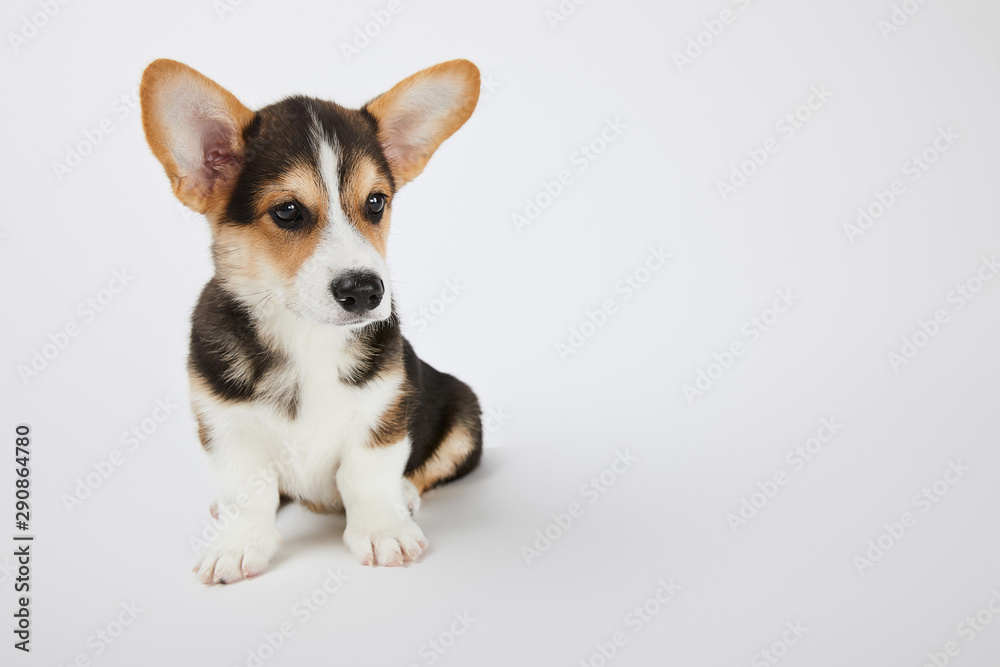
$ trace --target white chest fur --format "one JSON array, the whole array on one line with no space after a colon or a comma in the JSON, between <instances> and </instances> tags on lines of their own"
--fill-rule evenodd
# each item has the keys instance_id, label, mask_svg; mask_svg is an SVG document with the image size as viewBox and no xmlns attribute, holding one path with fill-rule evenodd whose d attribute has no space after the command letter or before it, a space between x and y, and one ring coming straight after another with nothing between
<instances>
[{"instance_id":1,"label":"white chest fur","mask_svg":"<svg viewBox=\"0 0 1000 667\"><path fill-rule=\"evenodd\" d=\"M198 406L213 435L209 454L214 463L244 474L275 477L279 488L285 494L326 507L340 506L335 476L344 456L353 449L367 447L371 431L396 399L403 380L400 374L377 377L362 386L347 385L339 379L341 370L346 370L352 362L348 349L348 333L337 327L307 324L284 310L264 323L260 332L286 356L286 362L263 381L276 386L295 386L297 393L295 416L291 417L282 407L262 401L235 403L209 400L209 405Z\"/></svg>"}]
</instances>

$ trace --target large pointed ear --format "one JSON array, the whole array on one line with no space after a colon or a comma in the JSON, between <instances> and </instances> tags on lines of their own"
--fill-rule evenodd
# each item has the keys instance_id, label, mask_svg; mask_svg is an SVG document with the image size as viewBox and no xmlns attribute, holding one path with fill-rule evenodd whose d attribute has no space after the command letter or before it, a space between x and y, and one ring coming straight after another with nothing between
<instances>
[{"instance_id":1,"label":"large pointed ear","mask_svg":"<svg viewBox=\"0 0 1000 667\"><path fill-rule=\"evenodd\" d=\"M468 120L477 104L480 90L480 76L478 68L468 60L452 60L423 70L398 83L390 90L368 103L365 108L378 122L378 136L388 159L397 188L419 175L438 146Z\"/></svg>"},{"instance_id":2,"label":"large pointed ear","mask_svg":"<svg viewBox=\"0 0 1000 667\"><path fill-rule=\"evenodd\" d=\"M172 60L160 59L150 64L143 74L140 90L143 127L150 147L163 166L170 180L175 194L181 202L196 211L206 213L229 191L239 173L244 158L243 129L253 120L253 113L243 105L228 91L190 67Z\"/></svg>"}]
</instances>

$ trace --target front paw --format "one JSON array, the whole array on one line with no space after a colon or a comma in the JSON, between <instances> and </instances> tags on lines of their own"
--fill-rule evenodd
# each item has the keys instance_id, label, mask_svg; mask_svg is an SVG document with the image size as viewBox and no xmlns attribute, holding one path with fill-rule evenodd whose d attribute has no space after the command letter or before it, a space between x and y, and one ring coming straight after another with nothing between
<instances>
[{"instance_id":1,"label":"front paw","mask_svg":"<svg viewBox=\"0 0 1000 667\"><path fill-rule=\"evenodd\" d=\"M349 519L344 535L345 541L349 549L363 565L399 566L417 560L427 548L428 544L421 530L416 523L409 519L378 522L367 522Z\"/></svg>"},{"instance_id":2,"label":"front paw","mask_svg":"<svg viewBox=\"0 0 1000 667\"><path fill-rule=\"evenodd\" d=\"M231 526L213 540L194 569L204 584L227 584L256 576L262 573L282 543L280 535L274 527L249 527Z\"/></svg>"}]
</instances>

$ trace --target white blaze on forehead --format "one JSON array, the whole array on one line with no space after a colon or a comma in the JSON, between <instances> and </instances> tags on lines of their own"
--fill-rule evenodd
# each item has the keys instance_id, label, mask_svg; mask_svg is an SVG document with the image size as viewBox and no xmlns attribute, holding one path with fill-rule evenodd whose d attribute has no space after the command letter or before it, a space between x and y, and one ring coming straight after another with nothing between
<instances>
[{"instance_id":1,"label":"white blaze on forehead","mask_svg":"<svg viewBox=\"0 0 1000 667\"><path fill-rule=\"evenodd\" d=\"M320 174L326 189L329 199L327 203L327 221L322 231L323 239L320 243L321 246L328 241L335 241L337 247L331 247L342 261L347 262L336 267L341 271L353 268L362 269L367 268L381 275L384 261L374 247L345 215L341 203L339 171L339 151L336 145L324 140L317 145L317 155Z\"/></svg>"},{"instance_id":2,"label":"white blaze on forehead","mask_svg":"<svg viewBox=\"0 0 1000 667\"><path fill-rule=\"evenodd\" d=\"M337 317L345 315L334 299L330 287L333 280L347 271L364 271L376 274L383 282L385 293L379 307L371 313L376 320L388 318L391 308L391 294L389 276L384 258L344 214L340 199L340 153L336 140L330 141L318 128L314 130L313 139L317 166L327 194L327 219L321 222L320 239L313 255L303 264L296 279L297 300L311 314L318 318Z\"/></svg>"},{"instance_id":3,"label":"white blaze on forehead","mask_svg":"<svg viewBox=\"0 0 1000 667\"><path fill-rule=\"evenodd\" d=\"M337 216L343 217L343 212L341 208L339 187L340 183L339 173L340 153L339 146L335 138L331 143L319 130L315 130L313 142L315 147L317 162L321 178L329 198L328 208L331 221Z\"/></svg>"}]
</instances>

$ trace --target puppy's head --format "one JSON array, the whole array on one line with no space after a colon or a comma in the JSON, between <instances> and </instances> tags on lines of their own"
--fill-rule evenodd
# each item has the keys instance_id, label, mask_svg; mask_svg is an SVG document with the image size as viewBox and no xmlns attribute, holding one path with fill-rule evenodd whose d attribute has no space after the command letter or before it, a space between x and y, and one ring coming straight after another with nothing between
<instances>
[{"instance_id":1,"label":"puppy's head","mask_svg":"<svg viewBox=\"0 0 1000 667\"><path fill-rule=\"evenodd\" d=\"M141 86L142 119L148 143L165 169L179 200L211 221L217 277L250 308L274 299L299 317L321 323L356 327L391 316L391 289L385 256L394 193L421 172L435 149L470 117L479 97L479 71L472 63L460 59L436 65L409 77L358 110L311 98L293 97L252 112L225 89L184 64L158 59L145 70Z\"/></svg>"}]
</instances>

